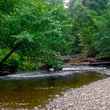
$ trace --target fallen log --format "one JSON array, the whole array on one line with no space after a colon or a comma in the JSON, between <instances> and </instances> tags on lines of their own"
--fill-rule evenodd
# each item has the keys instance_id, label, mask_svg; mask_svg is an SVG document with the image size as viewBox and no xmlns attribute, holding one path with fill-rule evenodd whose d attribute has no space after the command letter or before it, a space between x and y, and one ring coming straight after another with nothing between
<instances>
[{"instance_id":1,"label":"fallen log","mask_svg":"<svg viewBox=\"0 0 110 110\"><path fill-rule=\"evenodd\" d=\"M99 61L100 62L90 62L89 65L92 66L110 66L110 61L106 62L103 62Z\"/></svg>"}]
</instances>

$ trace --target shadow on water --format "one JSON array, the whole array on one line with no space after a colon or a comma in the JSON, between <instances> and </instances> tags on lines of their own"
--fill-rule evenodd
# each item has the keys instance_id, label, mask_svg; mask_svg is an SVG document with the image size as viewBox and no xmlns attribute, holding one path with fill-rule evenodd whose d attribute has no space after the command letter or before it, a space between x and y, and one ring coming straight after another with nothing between
<instances>
[{"instance_id":1,"label":"shadow on water","mask_svg":"<svg viewBox=\"0 0 110 110\"><path fill-rule=\"evenodd\" d=\"M23 80L7 80L1 79L0 82L0 108L5 107L18 108L22 107L23 108L32 108L39 105L42 105L48 102L48 100L53 98L56 94L62 94L60 93L70 88L76 88L94 81L105 78L106 76L99 73L93 72L84 72L86 73L82 73L65 76L60 77L58 76L42 78L31 79Z\"/></svg>"}]
</instances>

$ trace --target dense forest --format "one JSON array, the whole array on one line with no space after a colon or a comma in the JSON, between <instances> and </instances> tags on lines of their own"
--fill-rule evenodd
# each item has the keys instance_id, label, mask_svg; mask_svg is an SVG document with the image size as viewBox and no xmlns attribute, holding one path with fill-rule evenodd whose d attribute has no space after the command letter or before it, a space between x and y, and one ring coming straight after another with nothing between
<instances>
[{"instance_id":1,"label":"dense forest","mask_svg":"<svg viewBox=\"0 0 110 110\"><path fill-rule=\"evenodd\" d=\"M0 0L0 59L1 63L17 65L19 70L34 70L40 67L45 64L51 65L53 67L61 67L63 64L62 56L67 56L82 55L86 57L105 58L110 58L110 0L70 0L66 7L63 0Z\"/></svg>"}]
</instances>

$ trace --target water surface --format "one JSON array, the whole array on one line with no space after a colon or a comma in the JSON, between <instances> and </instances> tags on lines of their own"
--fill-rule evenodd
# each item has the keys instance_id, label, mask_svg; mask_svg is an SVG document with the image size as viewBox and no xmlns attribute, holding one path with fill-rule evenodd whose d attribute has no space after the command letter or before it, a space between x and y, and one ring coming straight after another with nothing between
<instances>
[{"instance_id":1,"label":"water surface","mask_svg":"<svg viewBox=\"0 0 110 110\"><path fill-rule=\"evenodd\" d=\"M42 106L46 103L48 103L48 100L52 100L57 94L61 95L62 92L68 89L72 88L76 88L94 81L105 78L106 76L102 74L95 72L84 72L80 73L76 73L64 76L58 76L56 75L45 77L21 79L19 78L17 79L5 77L0 79L0 108L26 108L31 109L39 105L43 105Z\"/></svg>"}]
</instances>

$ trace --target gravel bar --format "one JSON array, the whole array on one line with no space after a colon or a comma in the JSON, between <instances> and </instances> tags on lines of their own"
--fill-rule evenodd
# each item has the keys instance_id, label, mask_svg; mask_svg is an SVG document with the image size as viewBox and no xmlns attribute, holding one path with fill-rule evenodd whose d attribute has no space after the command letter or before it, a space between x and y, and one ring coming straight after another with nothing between
<instances>
[{"instance_id":1,"label":"gravel bar","mask_svg":"<svg viewBox=\"0 0 110 110\"><path fill-rule=\"evenodd\" d=\"M63 95L56 98L52 101L49 102L45 107L46 108L38 109L39 110L110 110L110 78L108 78L106 79L100 80L92 83L90 84L77 89L72 89L65 91Z\"/></svg>"}]
</instances>

